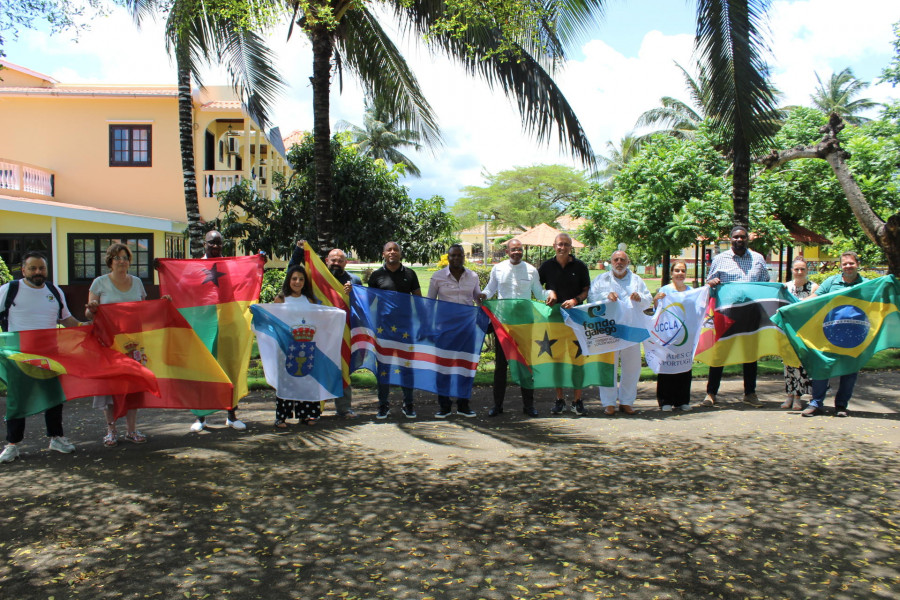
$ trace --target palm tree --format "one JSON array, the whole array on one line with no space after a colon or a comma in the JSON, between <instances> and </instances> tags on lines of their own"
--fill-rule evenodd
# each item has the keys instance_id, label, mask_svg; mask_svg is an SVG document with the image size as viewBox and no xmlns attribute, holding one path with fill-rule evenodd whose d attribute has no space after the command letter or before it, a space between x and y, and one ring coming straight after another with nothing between
<instances>
[{"instance_id":1,"label":"palm tree","mask_svg":"<svg viewBox=\"0 0 900 600\"><path fill-rule=\"evenodd\" d=\"M749 227L749 203L751 154L765 150L777 128L779 113L776 107L776 95L767 80L768 69L761 55L767 50L761 31L769 0L698 0L698 7L695 49L708 80L709 91L702 96L713 129L728 145L733 163L733 197L734 223Z\"/></svg>"},{"instance_id":2,"label":"palm tree","mask_svg":"<svg viewBox=\"0 0 900 600\"><path fill-rule=\"evenodd\" d=\"M586 135L573 110L550 75L563 54L563 39L571 39L583 33L583 23L601 9L603 0L570 0L557 4L544 3L552 19L540 21L535 37L523 36L511 43L499 28L480 22L470 25L461 35L439 32L433 26L450 13L445 0L388 0L384 5L400 23L403 30L422 36L432 48L460 62L469 74L480 74L492 87L498 85L505 94L515 98L526 130L540 141L547 141L556 126L559 141L586 164L593 166L593 153ZM368 4L349 0L325 0L321 3L295 4L294 22L310 37L314 56L312 77L314 116L313 132L316 156L316 216L319 248L331 247L332 200L329 100L332 67L349 68L362 82L368 96L382 105L387 114L398 115L398 126L417 132L422 146L434 148L441 144L435 117L406 61L383 29Z\"/></svg>"},{"instance_id":3,"label":"palm tree","mask_svg":"<svg viewBox=\"0 0 900 600\"><path fill-rule=\"evenodd\" d=\"M408 173L417 177L422 176L419 168L405 155L397 148L410 147L418 151L421 147L418 140L420 136L417 131L403 127L399 119L391 116L379 106L367 103L362 127L350 123L346 121L338 121L335 126L339 130L347 130L361 153L375 159L380 159L389 164L403 163Z\"/></svg>"},{"instance_id":4,"label":"palm tree","mask_svg":"<svg viewBox=\"0 0 900 600\"><path fill-rule=\"evenodd\" d=\"M690 104L674 98L666 96L660 99L661 106L644 112L637 120L634 128L655 127L656 130L642 136L638 139L644 140L658 133L663 133L681 139L692 139L696 131L706 115L704 100L704 94L707 90L706 77L702 66L698 65L700 74L696 80L676 61L675 65L682 71L691 100Z\"/></svg>"},{"instance_id":5,"label":"palm tree","mask_svg":"<svg viewBox=\"0 0 900 600\"><path fill-rule=\"evenodd\" d=\"M616 174L633 158L640 152L643 137L637 137L629 132L620 139L618 146L611 141L606 142L607 155L598 155L596 158L600 170L598 174L602 177L607 178L606 183L611 184Z\"/></svg>"},{"instance_id":6,"label":"palm tree","mask_svg":"<svg viewBox=\"0 0 900 600\"><path fill-rule=\"evenodd\" d=\"M193 138L193 116L191 86L192 79L200 85L199 69L202 63L218 62L224 63L249 115L261 128L266 129L268 109L284 85L283 80L274 68L274 57L257 33L247 29L245 24L236 20L240 15L205 9L203 0L175 0L171 4L166 0L125 0L138 27L144 17L168 10L166 25L166 50L175 57L178 87L179 133L191 257L200 257L203 252L203 231L197 194Z\"/></svg>"},{"instance_id":7,"label":"palm tree","mask_svg":"<svg viewBox=\"0 0 900 600\"><path fill-rule=\"evenodd\" d=\"M879 106L881 104L868 98L853 99L870 85L856 78L849 66L838 73L833 73L828 80L824 83L816 72L817 85L815 93L810 96L813 106L826 114L837 113L844 121L853 125L859 125L871 120L856 114L862 111Z\"/></svg>"}]
</instances>

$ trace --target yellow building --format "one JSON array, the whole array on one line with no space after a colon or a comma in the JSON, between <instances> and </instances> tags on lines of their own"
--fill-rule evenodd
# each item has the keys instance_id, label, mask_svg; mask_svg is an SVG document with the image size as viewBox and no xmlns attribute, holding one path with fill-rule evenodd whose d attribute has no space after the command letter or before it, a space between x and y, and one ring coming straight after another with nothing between
<instances>
[{"instance_id":1,"label":"yellow building","mask_svg":"<svg viewBox=\"0 0 900 600\"><path fill-rule=\"evenodd\" d=\"M77 308L93 278L105 272L105 248L114 241L128 243L134 255L133 271L148 287L156 283L152 262L157 257L184 257L186 252L186 217L178 122L177 91L175 86L96 85L64 84L44 75L0 59L0 243L0 255L17 277L22 254L35 248L48 256L52 280L62 286ZM193 91L194 160L201 216L205 220L215 219L219 210L215 194L247 178L262 195L272 195L272 172L289 173L283 142L276 127L266 135L245 113L229 87L212 87Z\"/></svg>"}]
</instances>

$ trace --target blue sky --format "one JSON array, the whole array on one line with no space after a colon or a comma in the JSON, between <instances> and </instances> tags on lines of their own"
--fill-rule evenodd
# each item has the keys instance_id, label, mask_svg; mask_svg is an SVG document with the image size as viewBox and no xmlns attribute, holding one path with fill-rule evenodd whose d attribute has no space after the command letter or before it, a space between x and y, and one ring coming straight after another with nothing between
<instances>
[{"instance_id":1,"label":"blue sky","mask_svg":"<svg viewBox=\"0 0 900 600\"><path fill-rule=\"evenodd\" d=\"M682 0L610 0L604 21L598 24L588 39L570 51L569 60L556 79L580 118L596 152L603 154L607 140L617 140L631 130L639 113L655 106L663 94L687 99L682 79L672 61L690 67L693 38L695 2ZM413 196L441 195L453 203L463 186L483 183L482 173L541 163L558 163L578 167L556 144L541 145L523 134L515 107L500 93L491 91L483 82L467 78L458 67L439 57L433 57L415 41L400 42L437 114L447 144L436 153L409 153L421 169L424 177L404 179ZM815 84L816 71L824 78L848 65L863 80L874 80L892 56L891 23L900 20L900 5L894 0L855 0L850 11L845 0L773 0L770 16L773 79L785 95L785 104L806 104ZM164 50L161 24L148 23L138 33L127 15L118 11L108 17L92 19L91 28L74 43L67 34L51 36L42 31L27 31L5 46L8 60L68 83L174 84L174 69ZM282 28L273 34L271 43L281 57L278 65L291 87L276 108L273 120L285 134L295 129L309 130L312 126L311 90L308 81L311 69L310 44L297 34L286 43ZM362 123L363 94L350 77L345 77L343 94L332 90L332 123L342 119L354 123ZM883 83L869 89L867 96L880 101L900 96L900 92ZM203 78L207 85L227 84L226 76L214 68Z\"/></svg>"}]
</instances>

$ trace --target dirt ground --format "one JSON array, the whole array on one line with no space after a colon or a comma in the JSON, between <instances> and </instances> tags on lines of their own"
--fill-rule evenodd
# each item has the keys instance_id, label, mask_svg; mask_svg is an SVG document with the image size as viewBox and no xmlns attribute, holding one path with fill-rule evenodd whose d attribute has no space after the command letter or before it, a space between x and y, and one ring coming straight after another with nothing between
<instances>
[{"instance_id":1,"label":"dirt ground","mask_svg":"<svg viewBox=\"0 0 900 600\"><path fill-rule=\"evenodd\" d=\"M327 414L318 425L273 429L273 399L257 393L244 401L239 415L250 425L246 433L224 428L222 415L213 415L208 432L190 434L191 416L183 412L145 410L138 418L149 443L102 447L103 418L84 401L70 402L65 411L66 432L78 448L72 456L48 452L41 416L29 418L22 458L0 467L0 599L206 598L265 599L282 598L678 598L897 598L900 580L900 371L861 374L848 418L806 417L778 409L783 391L779 377L759 380L764 410L741 405L739 380L723 381L722 406L685 413L663 413L656 408L654 383L640 384L636 416L602 417L595 391L587 396L588 417L549 417L552 391L538 392L539 419L524 417L517 388L510 388L504 416L489 419L490 389L478 387L473 402L478 418L434 419L435 398L417 392L418 420L402 419L394 396L394 412L387 421L376 421L374 393L357 390L355 406L361 418L347 421ZM704 382L694 381L694 399L702 399Z\"/></svg>"}]
</instances>

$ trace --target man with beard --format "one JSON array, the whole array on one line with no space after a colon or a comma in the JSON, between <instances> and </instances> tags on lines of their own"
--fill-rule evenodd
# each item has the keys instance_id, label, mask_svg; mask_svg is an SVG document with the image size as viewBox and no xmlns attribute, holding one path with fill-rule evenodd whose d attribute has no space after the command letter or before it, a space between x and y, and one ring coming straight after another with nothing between
<instances>
[{"instance_id":1,"label":"man with beard","mask_svg":"<svg viewBox=\"0 0 900 600\"><path fill-rule=\"evenodd\" d=\"M8 314L8 331L13 332L55 328L58 323L70 328L83 324L70 314L62 292L52 283L46 281L48 272L47 260L39 252L29 252L25 255L22 267L23 279L0 286L0 310ZM44 415L47 434L50 439L49 449L62 453L72 453L75 448L64 435L62 421L63 403L45 410ZM12 418L6 419L7 439L8 444L0 455L0 462L11 462L19 457L18 445L24 438L26 418Z\"/></svg>"},{"instance_id":2,"label":"man with beard","mask_svg":"<svg viewBox=\"0 0 900 600\"><path fill-rule=\"evenodd\" d=\"M707 284L711 287L730 282L769 282L770 278L765 259L762 255L748 248L748 229L742 226L734 226L731 231L732 248L714 257L708 276ZM742 402L757 408L763 406L756 393L757 361L743 364L744 397ZM707 394L703 402L706 407L715 405L724 367L710 367L707 388Z\"/></svg>"},{"instance_id":3,"label":"man with beard","mask_svg":"<svg viewBox=\"0 0 900 600\"><path fill-rule=\"evenodd\" d=\"M334 248L327 254L325 263L329 270L339 283L343 284L345 293L349 294L352 285L362 285L361 279L356 275L346 271L347 257L346 253L338 248ZM335 409L338 416L345 418L356 418L357 414L352 409L352 388L348 385L344 390L344 396L335 399ZM298 240L292 254L288 269L296 265L304 265L304 240Z\"/></svg>"},{"instance_id":4,"label":"man with beard","mask_svg":"<svg viewBox=\"0 0 900 600\"><path fill-rule=\"evenodd\" d=\"M613 302L629 298L633 304L633 310L642 311L652 305L651 295L644 281L628 269L630 260L625 250L618 250L612 254L611 261L612 269L599 275L592 281L588 299L589 303L598 302L607 300ZM614 353L613 387L599 387L599 395L606 415L615 415L617 400L620 411L628 415L634 414L633 404L636 398L641 368L641 344L634 344Z\"/></svg>"},{"instance_id":5,"label":"man with beard","mask_svg":"<svg viewBox=\"0 0 900 600\"><path fill-rule=\"evenodd\" d=\"M581 261L571 255L572 245L572 237L565 233L559 233L554 240L555 257L544 262L539 269L540 280L547 290L545 303L550 306L559 303L562 308L568 309L583 303L587 297L590 285L589 268ZM556 388L556 401L550 413L558 416L565 410L566 404L562 388ZM582 400L582 389L575 389L572 410L578 417L586 414Z\"/></svg>"},{"instance_id":6,"label":"man with beard","mask_svg":"<svg viewBox=\"0 0 900 600\"><path fill-rule=\"evenodd\" d=\"M398 242L390 241L384 245L383 250L384 266L372 272L368 280L368 286L374 288L421 296L421 288L414 270L401 264L402 252ZM390 413L389 397L391 384L379 382L377 386L378 400L379 404L376 419L386 419ZM413 388L401 386L403 397L402 413L409 419L416 418L413 401Z\"/></svg>"},{"instance_id":7,"label":"man with beard","mask_svg":"<svg viewBox=\"0 0 900 600\"><path fill-rule=\"evenodd\" d=\"M510 258L494 266L491 271L489 281L479 299L483 300L497 295L498 299L523 299L528 300L532 298L543 301L544 295L538 271L533 265L523 261L524 249L520 240L513 238L507 242L507 252ZM495 346L495 363L493 387L494 406L487 415L491 417L502 414L507 382L508 360L499 342ZM534 406L534 389L521 388L524 414L537 418L538 412Z\"/></svg>"}]
</instances>

